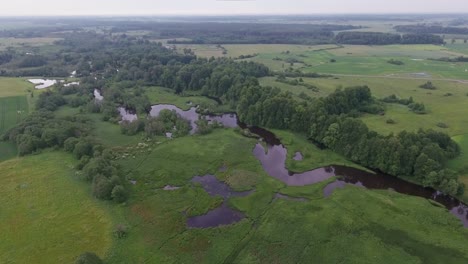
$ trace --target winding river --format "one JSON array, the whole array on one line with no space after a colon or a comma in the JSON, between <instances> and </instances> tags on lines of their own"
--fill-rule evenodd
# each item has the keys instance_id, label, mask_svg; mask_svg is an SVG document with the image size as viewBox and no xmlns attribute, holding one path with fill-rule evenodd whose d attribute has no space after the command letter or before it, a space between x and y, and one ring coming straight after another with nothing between
<instances>
[{"instance_id":1,"label":"winding river","mask_svg":"<svg viewBox=\"0 0 468 264\"><path fill-rule=\"evenodd\" d=\"M253 155L258 159L266 173L289 186L302 186L317 183L338 176L337 180L327 185L323 191L326 198L336 189L345 187L347 185L353 185L369 189L392 190L403 194L421 197L435 201L443 205L454 215L461 220L464 226L468 228L468 206L453 197L446 195L431 188L426 188L383 173L372 173L358 169L344 166L337 166L333 165L303 172L293 172L286 169L287 150L278 138L270 131L257 127L248 126L240 122L235 114L229 113L230 114L204 116L210 121L216 121L227 127L238 127L246 129L260 137L266 142L266 148L260 143L256 144L253 150ZM243 218L242 213L228 208L224 202L222 206L209 212L205 215L188 219L188 225L192 227L205 227L216 226L236 222ZM160 104L152 107L151 116L157 116L162 109L174 110L182 116L190 121L192 125L192 133L195 133L197 128L195 122L199 117L195 107L185 111L173 105L166 105ZM231 222L225 218L230 214L235 221ZM302 154L295 153L298 160L302 159ZM226 196L221 194L225 200L234 193L228 192L230 195ZM209 194L214 193L212 188L208 189L205 188ZM204 225L203 218L207 221ZM202 180L202 186L210 186L204 185Z\"/></svg>"}]
</instances>

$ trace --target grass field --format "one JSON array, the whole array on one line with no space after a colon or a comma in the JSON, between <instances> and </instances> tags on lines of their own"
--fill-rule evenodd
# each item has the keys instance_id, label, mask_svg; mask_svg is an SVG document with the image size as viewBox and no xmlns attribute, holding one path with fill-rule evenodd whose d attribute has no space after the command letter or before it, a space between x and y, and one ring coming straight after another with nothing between
<instances>
[{"instance_id":1,"label":"grass field","mask_svg":"<svg viewBox=\"0 0 468 264\"><path fill-rule=\"evenodd\" d=\"M49 38L46 37L42 38L0 38L0 51L2 50L6 50L6 48L10 47L23 48L38 47L52 44L56 41L62 39L60 38Z\"/></svg>"},{"instance_id":2,"label":"grass field","mask_svg":"<svg viewBox=\"0 0 468 264\"><path fill-rule=\"evenodd\" d=\"M172 104L184 110L187 110L197 105L203 104L208 105L212 105L216 104L216 102L206 97L194 95L181 96L174 94L173 90L167 88L161 87L147 87L145 90L146 94L149 98L152 104ZM192 102L192 105L187 103Z\"/></svg>"},{"instance_id":3,"label":"grass field","mask_svg":"<svg viewBox=\"0 0 468 264\"><path fill-rule=\"evenodd\" d=\"M449 49L445 47L430 45L401 45L373 46L345 45L344 47L325 50L317 49L291 50L288 54L276 51L267 51L262 52L256 57L246 60L251 60L265 64L273 70L278 71L282 71L291 66L287 61L293 59L299 61L292 65L292 68L301 70L305 72L313 72L335 74L376 75L383 76L387 75L400 76L417 77L422 74L423 77L458 79L468 79L468 63L455 63L427 60L430 58L451 57L460 56L464 54ZM391 59L402 61L405 65L394 65L386 62ZM288 49L288 46L281 48L284 50ZM295 46L289 45L292 49ZM244 54L249 54L246 50Z\"/></svg>"},{"instance_id":4,"label":"grass field","mask_svg":"<svg viewBox=\"0 0 468 264\"><path fill-rule=\"evenodd\" d=\"M0 77L0 97L9 97L22 95L26 95L28 92L28 90L32 90L34 89L34 85L26 80L22 78L21 78Z\"/></svg>"},{"instance_id":5,"label":"grass field","mask_svg":"<svg viewBox=\"0 0 468 264\"><path fill-rule=\"evenodd\" d=\"M118 162L127 170L128 178L137 181L133 188L133 196L122 214L130 230L128 237L118 241L106 260L110 263L316 263L437 263L443 260L453 263L465 263L468 258L468 249L464 246L468 240L468 231L463 228L458 220L439 207L435 206L423 199L402 195L389 191L369 191L354 187L336 190L330 198L323 198L322 189L326 183L322 183L305 187L286 187L280 182L266 175L258 162L251 153L256 141L243 137L228 129L222 129L205 136L184 137L151 147L151 151ZM190 183L192 176L211 173L240 189L255 189L249 196L229 198L229 205L245 213L247 218L234 225L204 229L187 229L185 222L187 217L202 214L219 204L219 200L210 196L198 186ZM300 202L273 198L276 191L295 196L303 194L311 200ZM175 191L164 191L160 188L168 184L182 187ZM228 169L224 172L218 171L223 164ZM311 148L309 155L317 155ZM290 142L289 146L297 146L294 142ZM329 162L337 162L332 156ZM286 133L283 137L288 141ZM250 175L250 179L243 176Z\"/></svg>"},{"instance_id":6,"label":"grass field","mask_svg":"<svg viewBox=\"0 0 468 264\"><path fill-rule=\"evenodd\" d=\"M23 120L29 112L28 102L27 101L26 96L16 96L12 97L0 97L0 135Z\"/></svg>"},{"instance_id":7,"label":"grass field","mask_svg":"<svg viewBox=\"0 0 468 264\"><path fill-rule=\"evenodd\" d=\"M76 161L69 155L59 152L49 152L38 155L6 161L0 164L0 176L2 183L2 189L0 197L0 232L2 236L0 243L0 263L72 263L77 256L85 251L94 251L103 258L112 245L112 220L104 208L92 199L86 184L78 181L74 178L74 170L70 169Z\"/></svg>"},{"instance_id":8,"label":"grass field","mask_svg":"<svg viewBox=\"0 0 468 264\"><path fill-rule=\"evenodd\" d=\"M17 156L17 151L16 144L12 142L4 142L0 141L0 162L13 158L16 156Z\"/></svg>"}]
</instances>

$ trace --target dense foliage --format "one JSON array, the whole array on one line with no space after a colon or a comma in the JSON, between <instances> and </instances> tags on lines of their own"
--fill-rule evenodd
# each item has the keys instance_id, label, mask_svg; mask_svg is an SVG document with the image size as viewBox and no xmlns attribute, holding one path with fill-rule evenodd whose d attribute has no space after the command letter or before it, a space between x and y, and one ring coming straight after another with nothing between
<instances>
[{"instance_id":1,"label":"dense foliage","mask_svg":"<svg viewBox=\"0 0 468 264\"><path fill-rule=\"evenodd\" d=\"M404 32L420 34L458 34L462 35L464 34L468 34L468 28L464 27L447 27L435 25L417 24L419 25L398 25L393 28L399 32Z\"/></svg>"}]
</instances>

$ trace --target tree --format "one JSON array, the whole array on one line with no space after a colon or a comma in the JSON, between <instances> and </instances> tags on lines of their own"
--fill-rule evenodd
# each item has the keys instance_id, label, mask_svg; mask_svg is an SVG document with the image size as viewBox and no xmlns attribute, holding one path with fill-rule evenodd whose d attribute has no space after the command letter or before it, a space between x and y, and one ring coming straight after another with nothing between
<instances>
[{"instance_id":1,"label":"tree","mask_svg":"<svg viewBox=\"0 0 468 264\"><path fill-rule=\"evenodd\" d=\"M99 174L94 177L92 186L93 194L96 198L106 200L110 200L112 197L113 186L111 181L103 175Z\"/></svg>"},{"instance_id":2,"label":"tree","mask_svg":"<svg viewBox=\"0 0 468 264\"><path fill-rule=\"evenodd\" d=\"M128 195L125 189L122 185L117 185L112 189L111 196L111 197L115 202L120 203L121 203L127 200L128 196Z\"/></svg>"},{"instance_id":3,"label":"tree","mask_svg":"<svg viewBox=\"0 0 468 264\"><path fill-rule=\"evenodd\" d=\"M94 253L90 252L86 252L82 254L76 259L75 264L103 264L103 261Z\"/></svg>"}]
</instances>

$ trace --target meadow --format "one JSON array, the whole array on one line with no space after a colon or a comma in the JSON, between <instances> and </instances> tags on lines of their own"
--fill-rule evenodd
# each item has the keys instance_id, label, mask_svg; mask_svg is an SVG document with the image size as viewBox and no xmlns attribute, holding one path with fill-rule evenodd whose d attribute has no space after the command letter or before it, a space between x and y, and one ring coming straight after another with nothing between
<instances>
[{"instance_id":1,"label":"meadow","mask_svg":"<svg viewBox=\"0 0 468 264\"><path fill-rule=\"evenodd\" d=\"M89 189L86 184L77 180L73 168L76 162L72 156L59 152L48 152L38 155L15 159L0 163L0 176L2 183L2 194L0 198L0 232L2 236L0 243L0 258L2 263L72 263L78 255L86 251L94 251L103 258L112 245L113 241L112 232L112 219L104 207L91 197Z\"/></svg>"},{"instance_id":2,"label":"meadow","mask_svg":"<svg viewBox=\"0 0 468 264\"><path fill-rule=\"evenodd\" d=\"M56 38L43 37L39 38L0 38L0 51L5 50L10 47L20 48L25 49L30 49L44 46L53 44L56 41L62 39L60 38ZM29 51L32 52L32 50Z\"/></svg>"},{"instance_id":3,"label":"meadow","mask_svg":"<svg viewBox=\"0 0 468 264\"><path fill-rule=\"evenodd\" d=\"M137 182L132 187L132 197L121 212L124 221L129 227L128 237L118 240L106 259L110 263L127 263L132 260L141 263L156 263L160 262L179 263L280 263L340 262L345 260L349 263L438 263L443 259L455 263L465 263L468 251L463 245L468 238L468 233L455 218L444 209L433 205L424 199L402 195L389 191L371 191L352 186L337 190L328 198L323 197L322 189L328 182L302 187L287 187L266 174L251 152L257 140L243 137L231 129L221 129L204 136L190 136L158 144L154 142L144 151L135 151L133 156L118 161L126 170L127 178ZM190 183L191 177L210 173L238 190L256 190L246 197L234 197L228 200L228 205L245 213L247 217L236 224L214 228L200 229L187 228L185 221L188 217L203 214L220 204L218 197L210 197L199 185ZM287 138L294 136L286 133L282 135L291 148L303 151L312 155L324 155L328 153L315 153L299 147ZM308 199L302 202L275 198L277 192L295 196L304 196ZM180 186L179 190L167 191L162 189L165 185ZM330 157L329 163L339 162L339 157ZM227 171L220 171L219 167L225 167Z\"/></svg>"}]
</instances>

